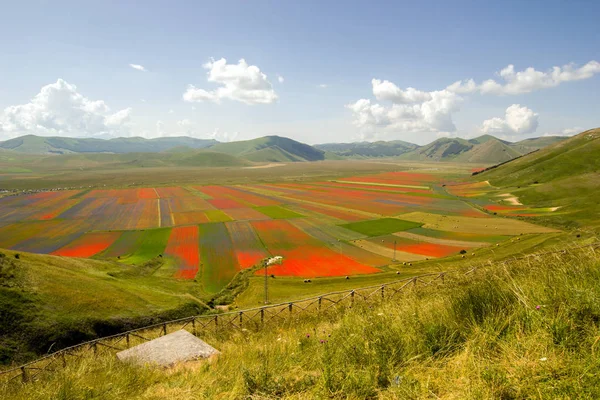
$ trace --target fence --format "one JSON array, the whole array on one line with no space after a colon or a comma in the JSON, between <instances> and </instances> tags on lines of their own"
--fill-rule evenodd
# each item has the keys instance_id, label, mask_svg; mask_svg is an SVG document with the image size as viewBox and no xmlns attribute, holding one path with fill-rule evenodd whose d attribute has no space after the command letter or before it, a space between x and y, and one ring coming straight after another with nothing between
<instances>
[{"instance_id":1,"label":"fence","mask_svg":"<svg viewBox=\"0 0 600 400\"><path fill-rule=\"evenodd\" d=\"M532 254L495 263L489 263L467 269L425 274L382 284L328 293L300 300L217 314L193 316L156 324L97 339L62 349L26 364L0 372L0 378L11 380L20 378L24 382L32 381L44 371L55 371L54 367L65 367L69 359L83 357L79 353L91 351L94 355L103 352L117 352L181 329L186 329L195 335L211 333L221 334L229 330L259 330L270 324L284 322L307 313L324 313L336 307L344 306L351 307L358 301L366 302L372 300L382 301L391 299L408 289L432 285L437 282L443 283L448 275L462 276L471 274L480 268L501 265L533 257L539 257L551 254L565 255L574 250L585 248L600 248L600 241L588 245L572 247L565 249Z\"/></svg>"}]
</instances>

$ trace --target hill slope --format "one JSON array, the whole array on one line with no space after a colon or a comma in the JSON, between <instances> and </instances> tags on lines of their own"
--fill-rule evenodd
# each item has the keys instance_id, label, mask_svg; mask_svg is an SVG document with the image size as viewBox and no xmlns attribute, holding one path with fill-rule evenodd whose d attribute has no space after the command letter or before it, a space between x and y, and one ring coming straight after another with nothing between
<instances>
[{"instance_id":1,"label":"hill slope","mask_svg":"<svg viewBox=\"0 0 600 400\"><path fill-rule=\"evenodd\" d=\"M458 138L440 138L429 144L418 148L410 152L403 154L400 158L405 160L422 161L448 161L453 160L460 155L467 152L473 148L476 144L470 142L464 139Z\"/></svg>"},{"instance_id":2,"label":"hill slope","mask_svg":"<svg viewBox=\"0 0 600 400\"><path fill-rule=\"evenodd\" d=\"M476 180L488 180L492 185L506 188L518 196L522 202L540 207L562 207L561 211L553 218L568 226L600 225L600 208L597 195L600 191L600 129L593 129L549 146L496 168L477 175Z\"/></svg>"},{"instance_id":3,"label":"hill slope","mask_svg":"<svg viewBox=\"0 0 600 400\"><path fill-rule=\"evenodd\" d=\"M320 161L326 158L324 151L315 148L311 146L288 138L277 136L268 136L251 140L226 143L219 143L211 146L210 150L224 153L244 158L258 162L278 162L301 161Z\"/></svg>"},{"instance_id":4,"label":"hill slope","mask_svg":"<svg viewBox=\"0 0 600 400\"><path fill-rule=\"evenodd\" d=\"M119 153L142 152L158 152L163 151L180 146L186 146L193 149L205 148L217 143L214 139L197 139L189 137L169 137L150 139L145 139L140 137L107 139L52 137L43 137L32 135L27 135L9 140L0 143L0 148L9 149L20 153L39 154L96 153Z\"/></svg>"},{"instance_id":5,"label":"hill slope","mask_svg":"<svg viewBox=\"0 0 600 400\"><path fill-rule=\"evenodd\" d=\"M600 295L599 257L597 253L589 249L477 269L472 274L448 274L444 282L434 281L428 286L417 284L414 289L399 291L392 300L357 297L351 308L322 313L300 312L287 323L270 322L266 329L256 331L251 321L244 320L245 329L227 331L210 326L201 331L201 338L223 353L209 362L178 365L168 369L120 363L111 350L100 351L96 357L91 350L79 353L63 367L58 363L55 372L39 375L39 383L0 383L0 397L11 400L102 398L107 400L129 398L153 398L176 399L217 398L312 399L318 398L387 399L445 399L600 398L598 379L600 367L595 353L600 306L596 300ZM388 299L391 293L381 291Z\"/></svg>"}]
</instances>

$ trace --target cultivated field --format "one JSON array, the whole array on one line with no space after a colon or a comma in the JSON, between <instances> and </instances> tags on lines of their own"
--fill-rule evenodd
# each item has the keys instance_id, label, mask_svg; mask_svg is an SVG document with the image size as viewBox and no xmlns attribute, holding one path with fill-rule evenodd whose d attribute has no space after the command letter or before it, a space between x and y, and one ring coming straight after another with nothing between
<instances>
[{"instance_id":1,"label":"cultivated field","mask_svg":"<svg viewBox=\"0 0 600 400\"><path fill-rule=\"evenodd\" d=\"M489 187L451 184L459 175L419 166L412 171L390 171L386 164L384 172L355 175L339 175L329 179L307 178L299 180L282 179L272 182L212 185L188 184L168 186L121 188L94 188L50 191L0 198L0 248L36 253L109 260L119 263L141 265L160 257L164 262L154 274L199 282L205 293L217 293L242 269L256 266L268 256L283 256L283 263L269 267L267 273L279 277L323 278L370 274L394 271L400 263L449 257L491 246L522 234L549 234L556 231L522 221L493 216L505 206L491 199L471 201L472 194L489 191Z\"/></svg>"}]
</instances>

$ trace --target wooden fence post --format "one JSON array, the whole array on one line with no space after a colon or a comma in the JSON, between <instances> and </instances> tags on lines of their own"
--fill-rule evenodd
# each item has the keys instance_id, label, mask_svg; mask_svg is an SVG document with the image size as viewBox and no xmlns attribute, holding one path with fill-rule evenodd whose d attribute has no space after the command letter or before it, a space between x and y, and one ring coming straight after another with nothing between
<instances>
[{"instance_id":1,"label":"wooden fence post","mask_svg":"<svg viewBox=\"0 0 600 400\"><path fill-rule=\"evenodd\" d=\"M95 341L92 345L92 347L94 355L97 355L97 344Z\"/></svg>"},{"instance_id":2,"label":"wooden fence post","mask_svg":"<svg viewBox=\"0 0 600 400\"><path fill-rule=\"evenodd\" d=\"M215 331L219 330L218 329L218 315L215 315L214 321L215 323Z\"/></svg>"},{"instance_id":3,"label":"wooden fence post","mask_svg":"<svg viewBox=\"0 0 600 400\"><path fill-rule=\"evenodd\" d=\"M195 317L193 317L192 320L192 327L193 335L196 336L197 334L196 330Z\"/></svg>"},{"instance_id":4,"label":"wooden fence post","mask_svg":"<svg viewBox=\"0 0 600 400\"><path fill-rule=\"evenodd\" d=\"M26 368L22 366L21 368L21 372L22 382L25 383L29 381L29 377L27 373Z\"/></svg>"},{"instance_id":5,"label":"wooden fence post","mask_svg":"<svg viewBox=\"0 0 600 400\"><path fill-rule=\"evenodd\" d=\"M126 344L127 348L130 348L130 336L128 332L126 335Z\"/></svg>"},{"instance_id":6,"label":"wooden fence post","mask_svg":"<svg viewBox=\"0 0 600 400\"><path fill-rule=\"evenodd\" d=\"M353 289L350 294L351 300L351 305L350 307L352 308L354 304L355 296L355 292Z\"/></svg>"},{"instance_id":7,"label":"wooden fence post","mask_svg":"<svg viewBox=\"0 0 600 400\"><path fill-rule=\"evenodd\" d=\"M320 312L322 305L322 297L319 297L318 300L318 309Z\"/></svg>"},{"instance_id":8,"label":"wooden fence post","mask_svg":"<svg viewBox=\"0 0 600 400\"><path fill-rule=\"evenodd\" d=\"M241 310L239 313L239 323L240 329L242 329L243 319L243 313Z\"/></svg>"},{"instance_id":9,"label":"wooden fence post","mask_svg":"<svg viewBox=\"0 0 600 400\"><path fill-rule=\"evenodd\" d=\"M62 365L64 369L67 365L67 364L65 356L65 352L64 351L62 352L61 353Z\"/></svg>"},{"instance_id":10,"label":"wooden fence post","mask_svg":"<svg viewBox=\"0 0 600 400\"><path fill-rule=\"evenodd\" d=\"M292 311L293 303L290 302L288 305L288 308L291 315L292 313Z\"/></svg>"},{"instance_id":11,"label":"wooden fence post","mask_svg":"<svg viewBox=\"0 0 600 400\"><path fill-rule=\"evenodd\" d=\"M163 330L163 336L167 335L167 324L165 323L163 323L163 327L162 332Z\"/></svg>"},{"instance_id":12,"label":"wooden fence post","mask_svg":"<svg viewBox=\"0 0 600 400\"><path fill-rule=\"evenodd\" d=\"M381 288L381 295L382 301L384 300L385 296L385 291L384 293L385 287L385 285L382 285Z\"/></svg>"},{"instance_id":13,"label":"wooden fence post","mask_svg":"<svg viewBox=\"0 0 600 400\"><path fill-rule=\"evenodd\" d=\"M264 326L264 308L261 308L260 311L260 317L261 323L261 327Z\"/></svg>"}]
</instances>

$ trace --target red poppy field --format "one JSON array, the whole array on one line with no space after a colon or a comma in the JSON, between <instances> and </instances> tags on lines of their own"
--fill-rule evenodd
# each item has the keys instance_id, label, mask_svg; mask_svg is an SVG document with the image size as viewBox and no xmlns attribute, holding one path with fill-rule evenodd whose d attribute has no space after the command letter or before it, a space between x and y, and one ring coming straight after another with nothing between
<instances>
[{"instance_id":1,"label":"red poppy field","mask_svg":"<svg viewBox=\"0 0 600 400\"><path fill-rule=\"evenodd\" d=\"M485 185L456 185L443 189L444 177L440 174L401 172L390 172L372 175L347 177L329 181L265 183L261 184L155 187L50 191L0 198L0 248L71 257L91 257L125 263L142 263L161 255L164 260L163 271L178 279L195 279L208 292L215 292L224 287L239 270L254 267L262 274L261 263L269 257L282 256L283 262L268 267L268 274L293 277L329 277L376 273L387 269L392 262L392 240L394 231L386 231L390 218L398 218L418 212L434 215L462 218L476 217L485 225L495 212L514 211L520 208L491 202L475 206L464 201L460 196L470 197L486 189ZM477 231L430 227L412 223L403 223L411 239L396 237L396 250L409 259L439 258L457 254L463 248L435 242L436 236L445 240L480 240L490 244L507 239L506 235L486 236ZM347 229L345 225L365 221L370 227L365 234ZM385 236L369 236L371 232L381 232L383 226Z\"/></svg>"}]
</instances>

